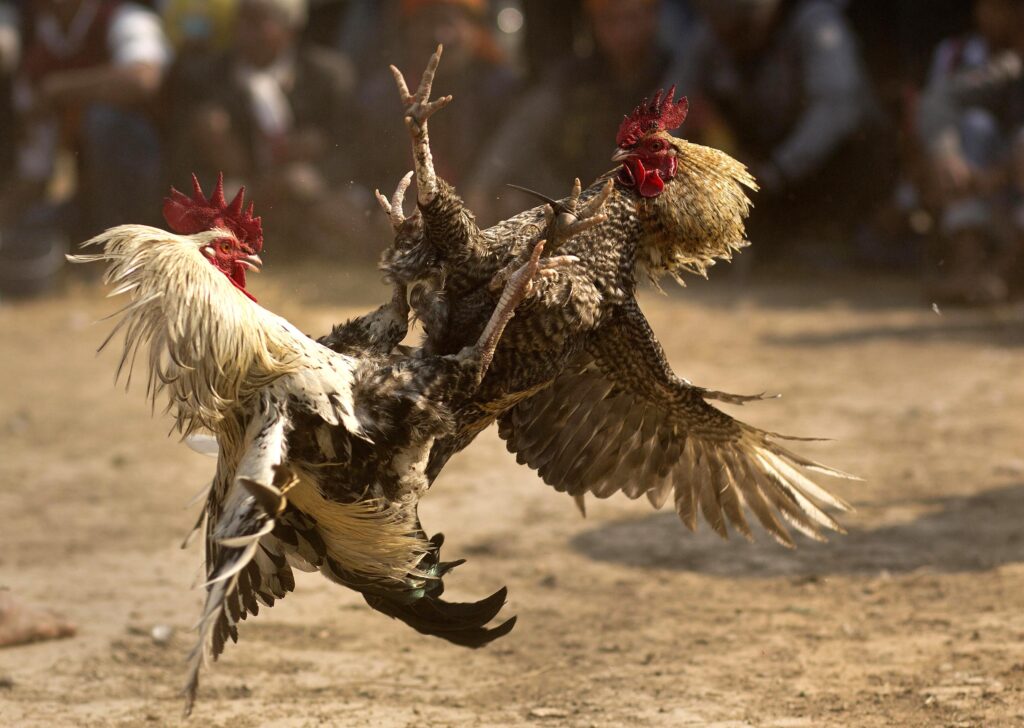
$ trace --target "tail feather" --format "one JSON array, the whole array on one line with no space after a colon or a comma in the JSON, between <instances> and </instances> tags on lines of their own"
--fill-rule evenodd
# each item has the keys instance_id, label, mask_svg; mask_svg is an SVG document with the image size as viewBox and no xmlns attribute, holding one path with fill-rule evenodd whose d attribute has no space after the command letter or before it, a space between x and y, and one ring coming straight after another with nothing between
<instances>
[{"instance_id":1,"label":"tail feather","mask_svg":"<svg viewBox=\"0 0 1024 728\"><path fill-rule=\"evenodd\" d=\"M428 541L432 549L424 556L416 572L404 585L344 581L347 585L361 592L370 607L402 622L422 634L438 637L459 646L479 648L510 632L517 621L514 616L491 629L485 626L495 618L506 603L507 588L503 587L484 599L474 602L450 602L440 598L444 592L444 576L465 560L446 562L440 560L440 550L444 539L442 534L437 534Z\"/></svg>"}]
</instances>

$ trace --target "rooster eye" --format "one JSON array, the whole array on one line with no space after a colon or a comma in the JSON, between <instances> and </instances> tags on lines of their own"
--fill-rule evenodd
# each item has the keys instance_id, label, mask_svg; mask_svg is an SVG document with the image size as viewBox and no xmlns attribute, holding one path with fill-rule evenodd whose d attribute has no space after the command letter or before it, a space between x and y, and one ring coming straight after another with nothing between
<instances>
[{"instance_id":1,"label":"rooster eye","mask_svg":"<svg viewBox=\"0 0 1024 728\"><path fill-rule=\"evenodd\" d=\"M231 247L229 243L225 241L222 241L219 246L221 252L225 254L230 252Z\"/></svg>"},{"instance_id":2,"label":"rooster eye","mask_svg":"<svg viewBox=\"0 0 1024 728\"><path fill-rule=\"evenodd\" d=\"M654 141L650 146L651 151L657 152L662 150L663 148L662 142L658 141Z\"/></svg>"}]
</instances>

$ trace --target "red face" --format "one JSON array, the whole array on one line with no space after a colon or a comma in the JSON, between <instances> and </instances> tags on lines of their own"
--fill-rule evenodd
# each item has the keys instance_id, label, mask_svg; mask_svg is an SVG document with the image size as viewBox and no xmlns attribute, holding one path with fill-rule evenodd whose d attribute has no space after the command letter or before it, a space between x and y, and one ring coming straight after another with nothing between
<instances>
[{"instance_id":1,"label":"red face","mask_svg":"<svg viewBox=\"0 0 1024 728\"><path fill-rule=\"evenodd\" d=\"M619 147L611 159L615 161L621 161L623 166L618 175L619 182L625 186L635 188L644 197L652 198L658 196L662 191L666 182L674 178L677 168L676 151L670 142L667 133L658 131L647 135L634 145L628 148Z\"/></svg>"},{"instance_id":2,"label":"red face","mask_svg":"<svg viewBox=\"0 0 1024 728\"><path fill-rule=\"evenodd\" d=\"M257 300L246 289L246 271L260 272L262 260L253 251L251 247L239 241L234 235L225 231L224 235L203 246L201 251L217 269L221 271L236 287L252 300Z\"/></svg>"}]
</instances>

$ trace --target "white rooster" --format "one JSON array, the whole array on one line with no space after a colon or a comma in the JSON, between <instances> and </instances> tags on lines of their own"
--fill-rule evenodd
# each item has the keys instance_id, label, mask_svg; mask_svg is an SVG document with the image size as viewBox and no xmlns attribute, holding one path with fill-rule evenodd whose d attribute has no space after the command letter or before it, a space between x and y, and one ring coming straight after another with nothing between
<instances>
[{"instance_id":1,"label":"white rooster","mask_svg":"<svg viewBox=\"0 0 1024 728\"><path fill-rule=\"evenodd\" d=\"M533 279L574 261L556 258L541 260L542 242L530 260L509 279L489 324L475 345L449 357L393 354L406 333L409 313L404 288L398 287L393 302L333 330L328 348L261 306L246 289L246 273L260 269L261 220L243 207L243 190L227 204L221 179L208 199L196 181L192 198L173 189L163 212L173 232L132 224L113 228L84 243L103 252L74 256L74 262L108 262L105 280L115 294L130 297L104 347L119 330L125 334L118 374L129 373L139 350L148 347L148 396L164 398L181 434L212 433L218 443L218 463L205 505L206 599L186 686L186 714L191 711L204 657L221 653L227 638L237 639L237 621L282 597L295 586L291 568L316 569L333 580L361 592L371 606L422 631L465 646L481 646L512 629L514 617L491 629L485 626L505 604L504 588L480 602L456 604L441 600L443 574L456 564L440 562L441 535L428 540L417 519L417 502L429 485L424 471L433 441L452 432L451 406L475 392L501 334L519 302L533 290Z\"/></svg>"}]
</instances>

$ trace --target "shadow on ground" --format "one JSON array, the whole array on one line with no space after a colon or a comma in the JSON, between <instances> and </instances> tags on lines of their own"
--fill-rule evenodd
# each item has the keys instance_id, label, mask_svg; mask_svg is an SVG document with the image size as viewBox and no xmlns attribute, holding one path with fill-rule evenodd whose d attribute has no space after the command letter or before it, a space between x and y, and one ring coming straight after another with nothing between
<instances>
[{"instance_id":1,"label":"shadow on ground","mask_svg":"<svg viewBox=\"0 0 1024 728\"><path fill-rule=\"evenodd\" d=\"M763 530L750 545L738 534L725 543L702 522L696 535L688 532L673 513L658 513L643 518L613 522L579 534L570 542L573 548L592 559L644 568L671 569L723 576L753 578L798 575L820 576L847 573L909 572L924 567L947 573L983 571L1005 564L1024 561L1024 483L969 496L938 499L919 504L928 512L908 522L873 529L853 530L846 535L835 535L824 545L802 538L796 551L777 546Z\"/></svg>"}]
</instances>

